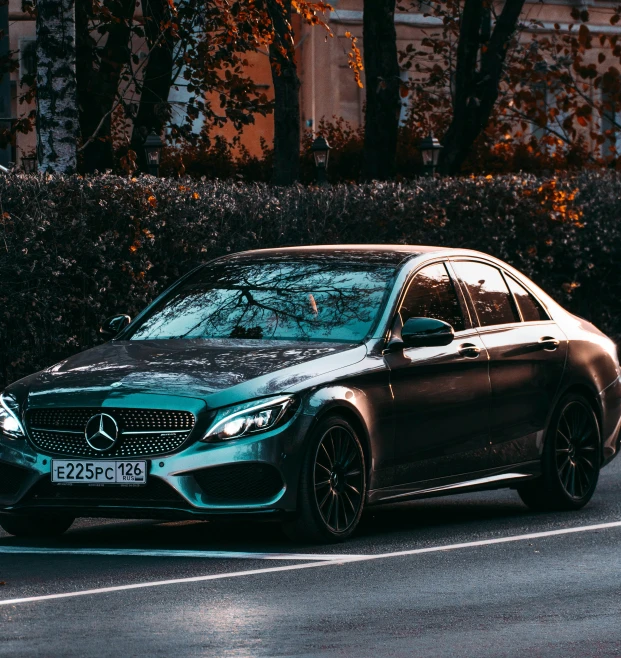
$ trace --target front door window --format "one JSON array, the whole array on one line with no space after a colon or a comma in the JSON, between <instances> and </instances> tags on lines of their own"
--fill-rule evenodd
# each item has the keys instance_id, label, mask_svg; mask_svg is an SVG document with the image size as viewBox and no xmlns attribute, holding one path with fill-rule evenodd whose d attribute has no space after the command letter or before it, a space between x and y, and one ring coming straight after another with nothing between
<instances>
[{"instance_id":1,"label":"front door window","mask_svg":"<svg viewBox=\"0 0 621 658\"><path fill-rule=\"evenodd\" d=\"M437 263L425 267L416 274L408 289L400 310L401 318L403 323L413 317L423 317L441 320L451 325L455 331L461 331L465 329L465 325L460 303L453 285L444 264Z\"/></svg>"}]
</instances>

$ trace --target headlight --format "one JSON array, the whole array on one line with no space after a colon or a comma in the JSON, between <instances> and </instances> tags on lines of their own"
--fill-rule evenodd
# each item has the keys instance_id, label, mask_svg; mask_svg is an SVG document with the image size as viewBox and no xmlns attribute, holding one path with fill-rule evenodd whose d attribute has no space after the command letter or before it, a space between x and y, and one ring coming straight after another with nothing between
<instances>
[{"instance_id":1,"label":"headlight","mask_svg":"<svg viewBox=\"0 0 621 658\"><path fill-rule=\"evenodd\" d=\"M276 398L270 398L264 401L248 403L231 408L220 410L202 441L224 441L238 438L272 429L289 419L295 410L295 398L291 396L281 396Z\"/></svg>"},{"instance_id":2,"label":"headlight","mask_svg":"<svg viewBox=\"0 0 621 658\"><path fill-rule=\"evenodd\" d=\"M25 438L25 433L18 415L19 412L16 400L10 396L3 395L0 395L0 434L8 437L12 439Z\"/></svg>"}]
</instances>

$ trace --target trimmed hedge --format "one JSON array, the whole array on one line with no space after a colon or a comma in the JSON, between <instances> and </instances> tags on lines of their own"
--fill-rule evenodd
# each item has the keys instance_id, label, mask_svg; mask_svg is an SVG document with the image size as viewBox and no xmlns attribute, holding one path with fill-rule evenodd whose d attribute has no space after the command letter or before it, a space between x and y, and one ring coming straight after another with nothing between
<instances>
[{"instance_id":1,"label":"trimmed hedge","mask_svg":"<svg viewBox=\"0 0 621 658\"><path fill-rule=\"evenodd\" d=\"M270 246L331 243L386 243L437 244L478 249L498 256L523 271L568 308L589 319L614 337L621 337L621 290L618 273L621 257L621 178L613 172L583 174L552 179L523 176L421 180L405 184L342 185L320 189L298 186L286 188L225 182L101 176L94 178L11 175L0 178L0 386L99 342L97 331L102 319L119 311L134 314L164 288L191 267L225 253Z\"/></svg>"}]
</instances>

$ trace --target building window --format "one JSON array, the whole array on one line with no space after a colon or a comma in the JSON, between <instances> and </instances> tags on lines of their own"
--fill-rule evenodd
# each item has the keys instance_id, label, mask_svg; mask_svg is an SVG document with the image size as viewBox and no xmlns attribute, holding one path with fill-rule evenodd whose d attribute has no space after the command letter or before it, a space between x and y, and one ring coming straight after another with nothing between
<instances>
[{"instance_id":1,"label":"building window","mask_svg":"<svg viewBox=\"0 0 621 658\"><path fill-rule=\"evenodd\" d=\"M433 15L434 13L436 3L432 2L429 0L418 0L414 5L418 11L420 13L424 15Z\"/></svg>"},{"instance_id":2,"label":"building window","mask_svg":"<svg viewBox=\"0 0 621 658\"><path fill-rule=\"evenodd\" d=\"M21 39L19 44L20 54L20 77L27 76L35 76L37 68L36 47L36 39Z\"/></svg>"},{"instance_id":3,"label":"building window","mask_svg":"<svg viewBox=\"0 0 621 658\"><path fill-rule=\"evenodd\" d=\"M532 134L539 142L547 135L549 104L550 106L550 94L545 82L541 82L533 85L532 90L534 98L534 103L535 113L533 119Z\"/></svg>"},{"instance_id":4,"label":"building window","mask_svg":"<svg viewBox=\"0 0 621 658\"><path fill-rule=\"evenodd\" d=\"M409 75L408 71L402 69L400 72L400 108L399 125L402 126L406 124L410 112L411 92L408 88L409 84ZM403 90L407 90L407 95L404 95Z\"/></svg>"},{"instance_id":5,"label":"building window","mask_svg":"<svg viewBox=\"0 0 621 658\"><path fill-rule=\"evenodd\" d=\"M565 125L564 125L570 113L562 109L564 104L564 95L558 86L549 87L545 82L534 84L533 89L535 109L532 126L532 135L539 141L545 140L547 151L552 154L556 152L559 145L572 141Z\"/></svg>"},{"instance_id":6,"label":"building window","mask_svg":"<svg viewBox=\"0 0 621 658\"><path fill-rule=\"evenodd\" d=\"M601 130L605 140L602 146L602 157L607 158L616 157L621 151L621 99L618 94L602 91L601 124Z\"/></svg>"}]
</instances>

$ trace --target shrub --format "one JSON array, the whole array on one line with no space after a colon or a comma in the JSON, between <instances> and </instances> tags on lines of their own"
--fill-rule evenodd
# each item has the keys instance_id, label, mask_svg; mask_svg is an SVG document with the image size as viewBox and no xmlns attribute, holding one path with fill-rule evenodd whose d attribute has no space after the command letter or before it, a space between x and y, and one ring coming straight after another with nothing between
<instances>
[{"instance_id":1,"label":"shrub","mask_svg":"<svg viewBox=\"0 0 621 658\"><path fill-rule=\"evenodd\" d=\"M304 187L276 188L263 184L105 176L89 178L11 175L0 178L0 386L100 342L97 330L103 318L118 312L135 313L159 292L192 266L226 253L255 248L303 244L340 243L420 243L472 248L494 254L526 273L568 308L591 320L613 336L621 336L621 284L617 273L621 259L621 177L614 172L584 174L550 179L522 176L419 180L406 184L338 185L321 189Z\"/></svg>"}]
</instances>

